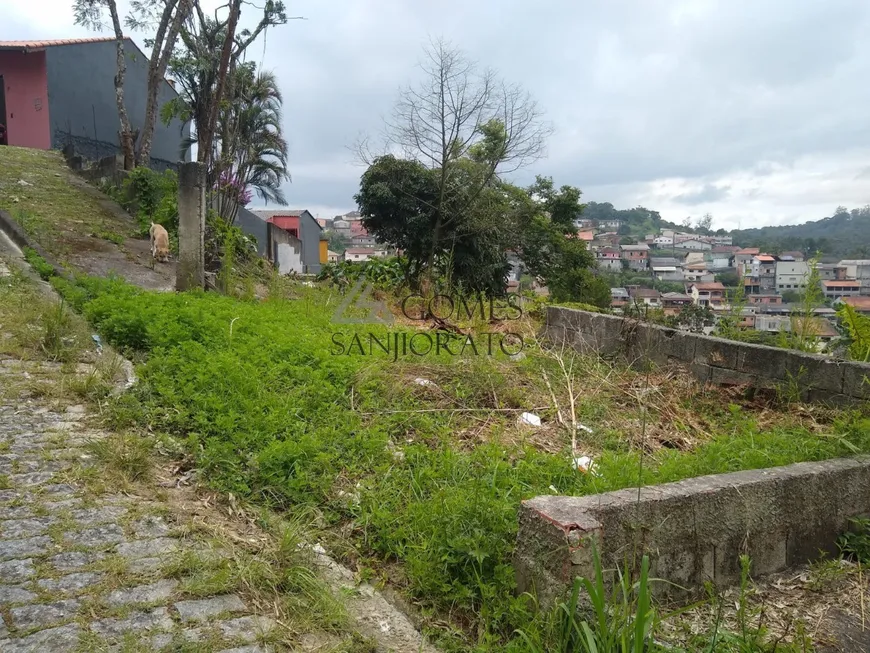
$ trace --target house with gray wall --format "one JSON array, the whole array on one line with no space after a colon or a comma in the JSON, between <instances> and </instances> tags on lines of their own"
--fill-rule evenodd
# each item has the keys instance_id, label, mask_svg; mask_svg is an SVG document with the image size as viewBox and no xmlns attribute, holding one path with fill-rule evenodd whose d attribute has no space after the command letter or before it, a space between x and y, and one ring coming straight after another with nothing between
<instances>
[{"instance_id":1,"label":"house with gray wall","mask_svg":"<svg viewBox=\"0 0 870 653\"><path fill-rule=\"evenodd\" d=\"M250 212L266 223L272 224L287 231L301 243L301 262L304 273L315 274L320 272L322 264L327 263L326 244L321 245L321 241L326 241L323 229L312 214L308 210L293 209L271 210L259 210L255 209Z\"/></svg>"},{"instance_id":2,"label":"house with gray wall","mask_svg":"<svg viewBox=\"0 0 870 653\"><path fill-rule=\"evenodd\" d=\"M43 149L62 149L70 143L81 156L95 160L120 153L119 120L114 83L117 67L116 42L114 36L78 39L17 41L0 41L0 78L3 88L0 98L0 120L8 129L8 144ZM159 119L160 108L178 95L170 83L163 79L158 92L158 108L151 154L151 167L159 170L176 167L178 162L189 160L189 153L181 153L182 142L190 136L190 124L175 119L167 126ZM127 68L124 83L125 107L133 130L141 132L144 125L147 90L148 59L131 38L124 39Z\"/></svg>"}]
</instances>

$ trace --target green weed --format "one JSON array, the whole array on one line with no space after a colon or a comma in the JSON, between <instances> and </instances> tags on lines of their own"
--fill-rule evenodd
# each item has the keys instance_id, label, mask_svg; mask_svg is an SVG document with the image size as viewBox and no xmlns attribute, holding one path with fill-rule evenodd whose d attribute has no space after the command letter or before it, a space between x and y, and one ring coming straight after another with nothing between
<instances>
[{"instance_id":1,"label":"green weed","mask_svg":"<svg viewBox=\"0 0 870 653\"><path fill-rule=\"evenodd\" d=\"M786 416L762 427L753 411L712 406L701 396L682 399L692 417L708 410L711 432L688 449L663 447L639 461L637 435L630 426L639 414L638 400L610 388L615 374L631 374L577 357L576 375L588 374L589 399L578 395L578 414L605 424L616 415L625 419L626 429L604 426L581 444L595 447L598 476L578 473L570 465L570 437L549 431L545 448L517 430L513 410L538 410L548 423L557 421L541 373L554 363L531 348L523 361L514 362L501 355L462 358L446 355L396 360L376 354L336 355L332 333L388 335L385 326L332 324L337 302L327 303L328 291L286 283L278 297L261 302L241 301L214 293L148 293L114 280L82 279L75 285L59 280L54 285L95 325L110 344L143 361L134 391L110 402L106 413L115 425L142 426L171 435L212 487L275 509L317 507L330 531L347 533L360 566L398 570L396 582L440 625L441 644L459 650L498 650L521 628L531 638L537 621L525 598L516 597L512 559L520 500L542 494L582 495L709 474L825 459L870 450L870 429L862 412L840 413L824 434ZM282 586L305 588L304 576L281 580ZM422 373L436 383L423 388L411 381ZM633 394L638 378L626 376L626 385Z\"/></svg>"},{"instance_id":2,"label":"green weed","mask_svg":"<svg viewBox=\"0 0 870 653\"><path fill-rule=\"evenodd\" d=\"M850 519L850 530L845 533L839 538L838 545L843 555L847 556L857 561L862 564L866 564L870 563L870 519L856 519Z\"/></svg>"},{"instance_id":3,"label":"green weed","mask_svg":"<svg viewBox=\"0 0 870 653\"><path fill-rule=\"evenodd\" d=\"M642 653L657 649L652 639L657 625L657 614L650 597L649 561L647 556L643 557L637 582L632 580L629 570L618 571L615 586L609 589L597 548L593 546L593 560L594 578L577 578L574 582L570 598L556 607L543 633L531 636L520 630L518 634L530 653ZM581 588L586 599L581 603Z\"/></svg>"},{"instance_id":4,"label":"green weed","mask_svg":"<svg viewBox=\"0 0 870 653\"><path fill-rule=\"evenodd\" d=\"M26 246L22 251L25 259L43 280L47 280L56 275L54 267L50 264L34 250Z\"/></svg>"}]
</instances>

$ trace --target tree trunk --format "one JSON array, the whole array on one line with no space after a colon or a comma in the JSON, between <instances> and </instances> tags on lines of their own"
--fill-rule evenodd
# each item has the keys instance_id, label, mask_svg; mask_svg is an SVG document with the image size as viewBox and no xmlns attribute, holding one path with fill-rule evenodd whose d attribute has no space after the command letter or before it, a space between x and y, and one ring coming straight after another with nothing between
<instances>
[{"instance_id":1,"label":"tree trunk","mask_svg":"<svg viewBox=\"0 0 870 653\"><path fill-rule=\"evenodd\" d=\"M213 145L218 113L222 99L234 43L235 39L235 32L241 8L241 0L233 0L230 9L230 13L227 26L227 32L223 45L215 92L209 109L208 122L203 134L200 134L200 125L197 126L197 130L199 142L198 155L198 161L204 163L208 167L211 162Z\"/></svg>"},{"instance_id":2,"label":"tree trunk","mask_svg":"<svg viewBox=\"0 0 870 653\"><path fill-rule=\"evenodd\" d=\"M179 0L177 7L174 0L167 3L158 28L149 64L145 117L139 149L137 156L137 165L150 166L150 157L157 115L158 94L168 66L170 58L182 26L190 10L189 0Z\"/></svg>"},{"instance_id":3,"label":"tree trunk","mask_svg":"<svg viewBox=\"0 0 870 653\"><path fill-rule=\"evenodd\" d=\"M124 95L124 83L126 71L126 63L123 34L115 0L107 0L110 11L116 38L117 48L117 70L114 80L116 100L121 128L119 136L120 145L124 158L124 169L129 170L133 169L135 162L134 136L131 127L126 109Z\"/></svg>"}]
</instances>

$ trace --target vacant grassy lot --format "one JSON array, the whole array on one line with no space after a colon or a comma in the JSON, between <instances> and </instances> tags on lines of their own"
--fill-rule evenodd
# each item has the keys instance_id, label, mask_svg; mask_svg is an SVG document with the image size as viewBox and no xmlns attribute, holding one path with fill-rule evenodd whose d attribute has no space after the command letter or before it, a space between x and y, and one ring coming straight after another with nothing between
<instances>
[{"instance_id":1,"label":"vacant grassy lot","mask_svg":"<svg viewBox=\"0 0 870 653\"><path fill-rule=\"evenodd\" d=\"M142 291L118 281L85 280L79 286L57 285L111 343L142 361L139 386L112 406L110 415L116 426L140 425L172 439L214 487L284 511L315 507L332 538L327 544L364 577L379 579L410 598L424 616L426 627L449 650L525 650L515 639L515 628L533 631L539 626L525 598L515 598L511 562L519 501L544 493L585 494L714 473L870 452L870 418L859 412L837 412L706 389L668 371L640 374L562 352L544 352L528 340L525 357L436 355L393 358L377 349L337 354L333 333L387 336L387 328L331 323L339 298L326 290L298 285L263 302L246 302L215 294L161 294ZM596 462L595 474L573 469L570 430L558 421L570 423L571 394L577 420L590 430L578 430L576 455L591 455ZM538 428L518 426L517 418L524 409L542 416Z\"/></svg>"}]
</instances>

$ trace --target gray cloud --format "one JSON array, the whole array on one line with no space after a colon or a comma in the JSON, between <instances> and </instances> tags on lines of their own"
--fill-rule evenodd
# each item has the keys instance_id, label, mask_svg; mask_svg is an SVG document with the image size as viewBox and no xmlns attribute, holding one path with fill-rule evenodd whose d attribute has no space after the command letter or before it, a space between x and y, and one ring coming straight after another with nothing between
<instances>
[{"instance_id":1,"label":"gray cloud","mask_svg":"<svg viewBox=\"0 0 870 653\"><path fill-rule=\"evenodd\" d=\"M673 197L672 200L680 204L691 205L696 205L714 202L728 198L730 195L730 186L718 187L712 184L707 184L696 191L680 194Z\"/></svg>"},{"instance_id":2,"label":"gray cloud","mask_svg":"<svg viewBox=\"0 0 870 653\"><path fill-rule=\"evenodd\" d=\"M536 98L556 128L545 159L514 176L522 184L540 173L583 188L585 197L626 207L644 203L681 220L687 204L707 202L714 214L758 222L818 218L819 207L870 202L858 176L870 166L870 123L865 116L870 99L870 43L864 36L870 27L870 4L864 0L733 0L726 2L696 0L552 0L541 4L518 0L443 0L437 3L400 0L294 0L290 12L307 18L270 31L265 45L250 55L277 72L285 97L285 129L291 148L292 183L286 189L292 205L352 209L360 172L349 147L362 132L377 133L399 87L414 80L422 46L433 36L449 39L508 80L523 84ZM13 4L11 22L27 23L22 36L0 25L0 38L68 36L78 30L55 26L61 33L46 34L42 14L27 0L7 0ZM814 204L782 206L809 182L814 188ZM245 10L242 22L254 20Z\"/></svg>"}]
</instances>

